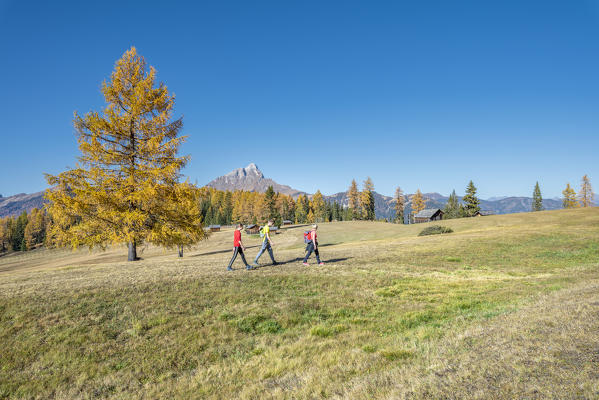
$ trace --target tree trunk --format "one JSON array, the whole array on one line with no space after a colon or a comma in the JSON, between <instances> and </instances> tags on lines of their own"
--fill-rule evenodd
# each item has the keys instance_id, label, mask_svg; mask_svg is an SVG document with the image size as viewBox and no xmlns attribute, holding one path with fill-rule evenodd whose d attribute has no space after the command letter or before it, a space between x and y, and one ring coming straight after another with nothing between
<instances>
[{"instance_id":1,"label":"tree trunk","mask_svg":"<svg viewBox=\"0 0 599 400\"><path fill-rule=\"evenodd\" d=\"M136 245L135 241L133 241L128 243L128 261L134 261L138 260L136 250Z\"/></svg>"},{"instance_id":2,"label":"tree trunk","mask_svg":"<svg viewBox=\"0 0 599 400\"><path fill-rule=\"evenodd\" d=\"M181 245L179 246L178 247L178 257L183 257L183 246Z\"/></svg>"}]
</instances>

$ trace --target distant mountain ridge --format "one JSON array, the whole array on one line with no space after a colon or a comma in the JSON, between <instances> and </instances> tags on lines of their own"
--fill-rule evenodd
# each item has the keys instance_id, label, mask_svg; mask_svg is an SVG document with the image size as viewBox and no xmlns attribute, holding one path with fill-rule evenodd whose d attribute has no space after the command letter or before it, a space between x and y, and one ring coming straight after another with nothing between
<instances>
[{"instance_id":1,"label":"distant mountain ridge","mask_svg":"<svg viewBox=\"0 0 599 400\"><path fill-rule=\"evenodd\" d=\"M229 191L241 190L253 192L265 192L270 185L277 192L289 195L295 198L306 193L286 185L282 185L269 178L266 178L255 163L250 163L247 167L234 170L223 176L217 178L205 185L218 190Z\"/></svg>"},{"instance_id":2,"label":"distant mountain ridge","mask_svg":"<svg viewBox=\"0 0 599 400\"><path fill-rule=\"evenodd\" d=\"M34 208L41 208L45 202L43 197L44 191L35 193L29 194L22 193L7 197L0 196L0 217L18 215L25 211L29 212Z\"/></svg>"},{"instance_id":3,"label":"distant mountain ridge","mask_svg":"<svg viewBox=\"0 0 599 400\"><path fill-rule=\"evenodd\" d=\"M246 167L237 169L208 183L206 186L221 190L240 190L260 192L265 192L269 186L273 186L274 191L297 198L300 194L311 196L308 193L280 184L266 177L253 162ZM496 214L504 214L530 211L532 206L532 198L526 197L516 197L500 196L484 200L480 199L481 209L491 211ZM394 208L395 200L391 197L374 192L376 218L383 218L392 219L395 214ZM422 194L426 201L427 208L443 208L448 200L447 196L435 192ZM335 201L344 206L348 206L347 192L341 192L328 196L324 196L327 201ZM546 210L558 209L562 207L561 200L551 199L544 199L543 204ZM411 210L411 194L406 194L406 216Z\"/></svg>"},{"instance_id":4,"label":"distant mountain ridge","mask_svg":"<svg viewBox=\"0 0 599 400\"><path fill-rule=\"evenodd\" d=\"M265 192L270 185L276 191L296 198L300 195L312 195L289 186L280 184L269 178L265 177L256 164L250 163L247 167L234 170L209 182L206 186L225 191L228 190L232 191L239 190L259 192ZM28 212L34 208L41 208L45 202L42 192L28 194L23 193L7 197L0 196L0 217L20 215L24 210ZM480 201L481 209L491 211L496 214L505 214L531 211L532 197L513 197L499 196ZM376 217L391 219L395 216L395 200L391 197L374 192ZM427 200L426 208L443 208L448 200L447 196L434 192L432 193L424 193L423 197ZM328 196L324 196L327 201L335 201L344 206L348 206L347 192L341 192ZM562 207L562 199L548 198L543 200L543 205L546 210L558 209ZM406 216L411 212L411 204L409 200L412 194L406 194Z\"/></svg>"}]
</instances>

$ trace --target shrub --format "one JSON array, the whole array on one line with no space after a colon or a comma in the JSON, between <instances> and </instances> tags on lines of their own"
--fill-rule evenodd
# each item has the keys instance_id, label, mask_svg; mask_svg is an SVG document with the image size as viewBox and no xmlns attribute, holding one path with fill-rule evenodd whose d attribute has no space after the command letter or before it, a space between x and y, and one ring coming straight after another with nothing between
<instances>
[{"instance_id":1,"label":"shrub","mask_svg":"<svg viewBox=\"0 0 599 400\"><path fill-rule=\"evenodd\" d=\"M450 233L454 231L450 228L437 225L434 225L427 227L420 232L418 236L422 236L438 234Z\"/></svg>"}]
</instances>

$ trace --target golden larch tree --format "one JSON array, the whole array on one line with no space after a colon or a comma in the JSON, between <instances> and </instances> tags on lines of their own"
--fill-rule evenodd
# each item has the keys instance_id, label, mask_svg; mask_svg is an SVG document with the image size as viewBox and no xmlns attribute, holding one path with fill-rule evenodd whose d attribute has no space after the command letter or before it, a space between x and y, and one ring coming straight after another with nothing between
<instances>
[{"instance_id":1,"label":"golden larch tree","mask_svg":"<svg viewBox=\"0 0 599 400\"><path fill-rule=\"evenodd\" d=\"M355 179L353 179L351 183L350 187L348 191L348 205L350 210L352 214L352 219L354 219L361 214L359 209L360 199L360 194Z\"/></svg>"},{"instance_id":2,"label":"golden larch tree","mask_svg":"<svg viewBox=\"0 0 599 400\"><path fill-rule=\"evenodd\" d=\"M566 187L562 192L563 196L562 203L563 208L575 208L579 207L580 204L578 202L576 198L576 194L575 190L571 187L569 183L568 182Z\"/></svg>"},{"instance_id":3,"label":"golden larch tree","mask_svg":"<svg viewBox=\"0 0 599 400\"><path fill-rule=\"evenodd\" d=\"M399 186L396 188L395 195L395 222L401 224L405 223L404 222L405 197L402 190Z\"/></svg>"},{"instance_id":4,"label":"golden larch tree","mask_svg":"<svg viewBox=\"0 0 599 400\"><path fill-rule=\"evenodd\" d=\"M371 178L369 177L363 182L363 190L360 194L360 205L362 212L362 218L365 220L375 220L375 207L374 190L374 186Z\"/></svg>"},{"instance_id":5,"label":"golden larch tree","mask_svg":"<svg viewBox=\"0 0 599 400\"><path fill-rule=\"evenodd\" d=\"M314 211L314 218L315 222L324 222L326 217L326 204L323 196L321 192L317 190L313 197L312 202L312 208Z\"/></svg>"},{"instance_id":6,"label":"golden larch tree","mask_svg":"<svg viewBox=\"0 0 599 400\"><path fill-rule=\"evenodd\" d=\"M415 215L419 212L425 209L426 205L426 202L420 190L418 188L416 192L411 198L411 206L413 214L414 215Z\"/></svg>"},{"instance_id":7,"label":"golden larch tree","mask_svg":"<svg viewBox=\"0 0 599 400\"><path fill-rule=\"evenodd\" d=\"M178 149L185 137L178 136L183 124L181 119L171 120L175 99L163 83L156 84L156 70L152 67L148 69L144 59L132 46L117 63L109 81L102 84L102 91L107 105L101 113L93 111L81 116L75 112L74 124L81 154L75 167L56 176L46 174L49 184L55 188L46 192L45 197L49 202L48 209L53 221L51 233L57 245L77 247L82 245L102 248L111 243L126 243L129 250L128 261L137 260L137 246L145 242L172 248L197 242L205 237L199 208L191 206L197 198L196 188L187 183L179 183L180 171L188 160L188 156L178 156Z\"/></svg>"},{"instance_id":8,"label":"golden larch tree","mask_svg":"<svg viewBox=\"0 0 599 400\"><path fill-rule=\"evenodd\" d=\"M581 186L580 190L578 194L578 198L581 206L584 207L589 207L593 206L594 193L593 192L589 177L585 174L581 181Z\"/></svg>"}]
</instances>

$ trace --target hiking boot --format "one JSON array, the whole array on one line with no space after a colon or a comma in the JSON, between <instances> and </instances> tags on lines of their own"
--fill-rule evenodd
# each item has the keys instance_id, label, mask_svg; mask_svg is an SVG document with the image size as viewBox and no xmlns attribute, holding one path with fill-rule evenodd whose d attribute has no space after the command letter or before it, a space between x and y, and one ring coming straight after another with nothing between
<instances>
[{"instance_id":1,"label":"hiking boot","mask_svg":"<svg viewBox=\"0 0 599 400\"><path fill-rule=\"evenodd\" d=\"M275 261L275 262L272 263L273 266L276 266L280 264L280 263Z\"/></svg>"},{"instance_id":2,"label":"hiking boot","mask_svg":"<svg viewBox=\"0 0 599 400\"><path fill-rule=\"evenodd\" d=\"M324 262L321 262L317 265L322 266L326 265L325 264Z\"/></svg>"},{"instance_id":3,"label":"hiking boot","mask_svg":"<svg viewBox=\"0 0 599 400\"><path fill-rule=\"evenodd\" d=\"M256 261L254 261L252 265L254 267L258 267L261 265Z\"/></svg>"},{"instance_id":4,"label":"hiking boot","mask_svg":"<svg viewBox=\"0 0 599 400\"><path fill-rule=\"evenodd\" d=\"M254 269L252 266L248 265L246 265L246 270L250 270Z\"/></svg>"},{"instance_id":5,"label":"hiking boot","mask_svg":"<svg viewBox=\"0 0 599 400\"><path fill-rule=\"evenodd\" d=\"M233 268L229 267L227 267L227 271L233 271Z\"/></svg>"},{"instance_id":6,"label":"hiking boot","mask_svg":"<svg viewBox=\"0 0 599 400\"><path fill-rule=\"evenodd\" d=\"M305 262L301 263L304 265L302 266L309 266L309 263Z\"/></svg>"}]
</instances>

